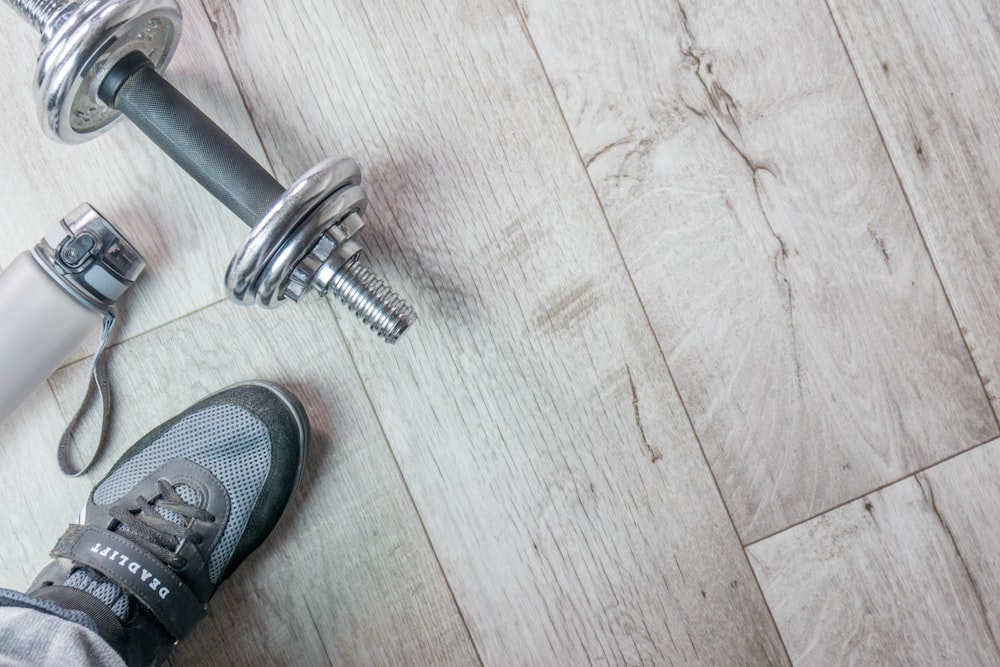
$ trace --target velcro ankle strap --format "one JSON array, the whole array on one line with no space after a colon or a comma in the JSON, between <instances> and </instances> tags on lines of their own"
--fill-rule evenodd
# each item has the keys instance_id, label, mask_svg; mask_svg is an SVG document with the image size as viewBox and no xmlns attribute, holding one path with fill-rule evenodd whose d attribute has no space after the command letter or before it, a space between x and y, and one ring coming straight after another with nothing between
<instances>
[{"instance_id":1,"label":"velcro ankle strap","mask_svg":"<svg viewBox=\"0 0 1000 667\"><path fill-rule=\"evenodd\" d=\"M207 613L207 608L171 569L142 547L115 533L90 526L71 525L52 551L53 557L62 557L97 570L138 600L164 627L171 636L179 640L185 638Z\"/></svg>"}]
</instances>

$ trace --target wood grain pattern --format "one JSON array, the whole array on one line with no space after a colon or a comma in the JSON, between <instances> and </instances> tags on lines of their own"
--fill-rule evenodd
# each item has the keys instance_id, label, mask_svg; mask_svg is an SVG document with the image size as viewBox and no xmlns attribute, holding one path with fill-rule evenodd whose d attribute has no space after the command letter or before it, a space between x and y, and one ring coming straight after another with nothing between
<instances>
[{"instance_id":1,"label":"wood grain pattern","mask_svg":"<svg viewBox=\"0 0 1000 667\"><path fill-rule=\"evenodd\" d=\"M4 119L0 150L0 177L4 209L0 263L5 265L17 254L32 247L59 219L85 200L103 213L144 253L149 266L140 279L142 288L126 297L121 336L126 339L224 298L222 278L230 258L249 230L166 157L136 129L124 121L100 138L78 146L59 145L43 135L36 114L31 81L38 49L38 34L5 5L0 5L0 58L9 65L0 75L5 95L0 96L0 114ZM201 6L196 2L182 2L184 13L183 36L168 77L255 156L263 157L259 142ZM81 358L94 349L91 340L72 357Z\"/></svg>"},{"instance_id":2,"label":"wood grain pattern","mask_svg":"<svg viewBox=\"0 0 1000 667\"><path fill-rule=\"evenodd\" d=\"M4 548L0 558L0 587L22 590L35 578L48 553L73 517L77 515L94 482L84 478L66 479L56 465L56 448L65 422L51 388L44 383L9 417L0 423L0 482L7 491L4 495L7 509L1 525ZM59 517L51 522L49 517Z\"/></svg>"},{"instance_id":3,"label":"wood grain pattern","mask_svg":"<svg viewBox=\"0 0 1000 667\"><path fill-rule=\"evenodd\" d=\"M996 187L1000 174L1000 124L996 110L1000 105L1000 9L994 1L972 1L957 3L912 2L873 4L834 0L829 3L917 220L922 229L994 406L1000 406L996 380L1000 375L1000 346L995 333L1000 329L1000 288L997 269L1000 256L1000 190Z\"/></svg>"},{"instance_id":4,"label":"wood grain pattern","mask_svg":"<svg viewBox=\"0 0 1000 667\"><path fill-rule=\"evenodd\" d=\"M0 585L24 589L109 462L147 430L211 391L256 376L286 383L303 398L315 425L314 451L301 492L278 532L220 592L203 627L176 652L173 663L365 665L993 663L1000 659L999 570L993 512L1000 494L1000 439L872 494L871 490L997 435L996 279L997 145L998 11L981 0L945 7L929 1L867 5L846 0L767 3L638 0L627 7L552 0L371 0L361 3L184 0L185 34L169 77L286 183L323 157L342 152L359 158L371 200L364 237L371 263L414 303L422 319L400 344L386 347L335 304L313 302L269 312L222 304L221 275L247 229L126 124L89 145L64 148L44 138L35 119L29 84L38 38L6 9L0 9L4 128L0 142L1 267L80 201L91 201L137 242L151 266L126 303L129 318L111 357L118 399L110 448L91 475L66 481L53 462L56 439L81 394L87 362L69 364L0 426L0 482L12 495ZM774 532L868 492L867 496L769 538ZM91 443L96 424L86 421L80 440Z\"/></svg>"},{"instance_id":5,"label":"wood grain pattern","mask_svg":"<svg viewBox=\"0 0 1000 667\"><path fill-rule=\"evenodd\" d=\"M1000 501L1000 441L996 441L748 548L750 556L795 665L868 664L948 665L996 664L1000 657L1000 604L1000 568L996 556L1000 543L995 529L995 509Z\"/></svg>"},{"instance_id":6,"label":"wood grain pattern","mask_svg":"<svg viewBox=\"0 0 1000 667\"><path fill-rule=\"evenodd\" d=\"M318 1L283 3L206 1L240 87L254 103L253 117L279 174L291 175L332 150L356 155L365 169L372 202L365 235L374 261L417 305L422 321L392 352L350 320L341 325L479 653L486 664L781 664L785 656L611 238L514 5L503 1L331 4ZM274 44L295 52L295 58L272 58Z\"/></svg>"},{"instance_id":7,"label":"wood grain pattern","mask_svg":"<svg viewBox=\"0 0 1000 667\"><path fill-rule=\"evenodd\" d=\"M351 360L340 352L342 345L326 305L317 303L276 312L220 304L113 348L116 396L115 427L108 451L98 468L102 471L144 433L206 395L238 381L261 378L289 386L305 404L313 426L312 451L300 491L275 533L220 591L212 603L210 616L174 654L172 664L371 665L477 665L475 652ZM86 365L83 361L57 373L51 381L61 405L73 405ZM60 533L75 514L55 513L56 507L29 518ZM61 497L73 491L79 505L95 480L91 478L85 491L57 484L45 491ZM55 535L36 545L30 562L40 567ZM81 441L92 444L97 425L88 423L81 431ZM9 560L24 555L4 556L2 571ZM47 455L43 463L54 469Z\"/></svg>"},{"instance_id":8,"label":"wood grain pattern","mask_svg":"<svg viewBox=\"0 0 1000 667\"><path fill-rule=\"evenodd\" d=\"M576 4L546 0L520 0L528 26L712 466L744 541L748 543L997 434L997 425L840 42L823 4L778 0L761 5L730 2L638 2L624 10L614 3Z\"/></svg>"}]
</instances>

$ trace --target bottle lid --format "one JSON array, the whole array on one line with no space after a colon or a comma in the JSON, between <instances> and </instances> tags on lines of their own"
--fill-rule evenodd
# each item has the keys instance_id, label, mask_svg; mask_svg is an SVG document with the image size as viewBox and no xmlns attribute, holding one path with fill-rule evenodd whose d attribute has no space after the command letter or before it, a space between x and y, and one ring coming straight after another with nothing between
<instances>
[{"instance_id":1,"label":"bottle lid","mask_svg":"<svg viewBox=\"0 0 1000 667\"><path fill-rule=\"evenodd\" d=\"M83 204L65 217L34 247L33 256L55 279L92 307L105 310L114 304L134 282L145 268L145 260L132 244L102 215L88 204Z\"/></svg>"}]
</instances>

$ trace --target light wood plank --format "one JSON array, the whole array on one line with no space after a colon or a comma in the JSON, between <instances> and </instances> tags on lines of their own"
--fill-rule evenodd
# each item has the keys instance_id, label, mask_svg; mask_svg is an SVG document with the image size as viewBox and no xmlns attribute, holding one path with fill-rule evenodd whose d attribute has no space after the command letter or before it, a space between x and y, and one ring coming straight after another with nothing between
<instances>
[{"instance_id":1,"label":"light wood plank","mask_svg":"<svg viewBox=\"0 0 1000 667\"><path fill-rule=\"evenodd\" d=\"M833 0L830 5L915 215L927 241L994 406L1000 405L1000 392L995 382L1000 375L1000 350L995 337L1000 324L1000 288L997 269L1000 252L1000 192L996 186L1000 175L1000 122L996 111L1000 104L1000 10L995 2L980 0L945 4L929 1L868 3Z\"/></svg>"},{"instance_id":2,"label":"light wood plank","mask_svg":"<svg viewBox=\"0 0 1000 667\"><path fill-rule=\"evenodd\" d=\"M0 6L0 56L7 65L0 74L0 114L5 119L0 140L0 200L4 204L3 233L0 242L0 263L7 264L17 253L30 248L64 215L86 200L107 216L145 255L150 264L124 305L122 336L126 338L224 298L222 278L230 258L249 230L168 159L146 137L125 121L100 138L79 146L62 146L45 137L37 120L31 82L38 50L38 34L5 5ZM184 32L175 58L168 70L168 77L253 154L263 158L258 139L200 3L184 1ZM71 357L76 360L93 351L93 339Z\"/></svg>"},{"instance_id":3,"label":"light wood plank","mask_svg":"<svg viewBox=\"0 0 1000 667\"><path fill-rule=\"evenodd\" d=\"M476 654L349 356L343 355L341 339L325 304L271 311L220 304L113 348L115 419L109 451L83 489L54 479L52 485L20 489L30 506L17 512L22 521L43 525L44 541L31 540L31 562L37 570L54 541L74 516L47 499L72 496L79 506L94 482L124 450L147 431L204 396L238 381L260 378L288 385L303 401L313 426L312 450L302 486L283 521L267 543L226 583L212 603L210 616L174 654L173 664L247 665L251 664L300 665L478 665ZM57 373L51 380L62 407L69 408L79 398L78 389L87 364L80 362ZM0 556L0 572L26 558L19 550ZM87 422L81 431L81 441L92 444L97 424ZM38 468L55 471L48 442Z\"/></svg>"},{"instance_id":4,"label":"light wood plank","mask_svg":"<svg viewBox=\"0 0 1000 667\"><path fill-rule=\"evenodd\" d=\"M1000 660L1000 603L1000 565L996 557L1000 542L994 529L995 509L1000 501L1000 441L996 441L748 548L752 561L795 665L863 664L950 665L995 664Z\"/></svg>"},{"instance_id":5,"label":"light wood plank","mask_svg":"<svg viewBox=\"0 0 1000 667\"><path fill-rule=\"evenodd\" d=\"M361 5L315 1L280 3L207 1L236 78L254 101L254 118L280 174L290 176L331 151L343 150L360 158L373 200L366 237L375 263L415 302L422 319L394 351L337 312L379 416L485 664L781 664L784 653L679 401L514 5L507 2L371 2ZM272 49L295 51L296 58L275 58Z\"/></svg>"},{"instance_id":6,"label":"light wood plank","mask_svg":"<svg viewBox=\"0 0 1000 667\"><path fill-rule=\"evenodd\" d=\"M87 479L66 479L56 465L56 448L65 423L49 385L44 383L12 415L0 423L0 484L3 484L6 510L3 522L4 548L0 560L0 587L22 590L33 580L58 536L78 513L92 485Z\"/></svg>"},{"instance_id":7,"label":"light wood plank","mask_svg":"<svg viewBox=\"0 0 1000 667\"><path fill-rule=\"evenodd\" d=\"M996 435L997 425L829 15L822 2L640 2L629 5L520 0L527 23L728 504L745 542L750 542Z\"/></svg>"}]
</instances>

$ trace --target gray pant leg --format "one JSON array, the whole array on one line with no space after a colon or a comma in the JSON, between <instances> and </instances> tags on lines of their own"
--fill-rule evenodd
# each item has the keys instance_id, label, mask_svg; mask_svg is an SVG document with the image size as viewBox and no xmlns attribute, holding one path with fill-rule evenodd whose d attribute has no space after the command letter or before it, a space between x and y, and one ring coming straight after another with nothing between
<instances>
[{"instance_id":1,"label":"gray pant leg","mask_svg":"<svg viewBox=\"0 0 1000 667\"><path fill-rule=\"evenodd\" d=\"M34 599L17 592L0 589L0 667L26 667L30 665L58 666L75 665L98 667L126 667L121 658L96 632L92 621L82 613L64 609L53 603Z\"/></svg>"}]
</instances>

